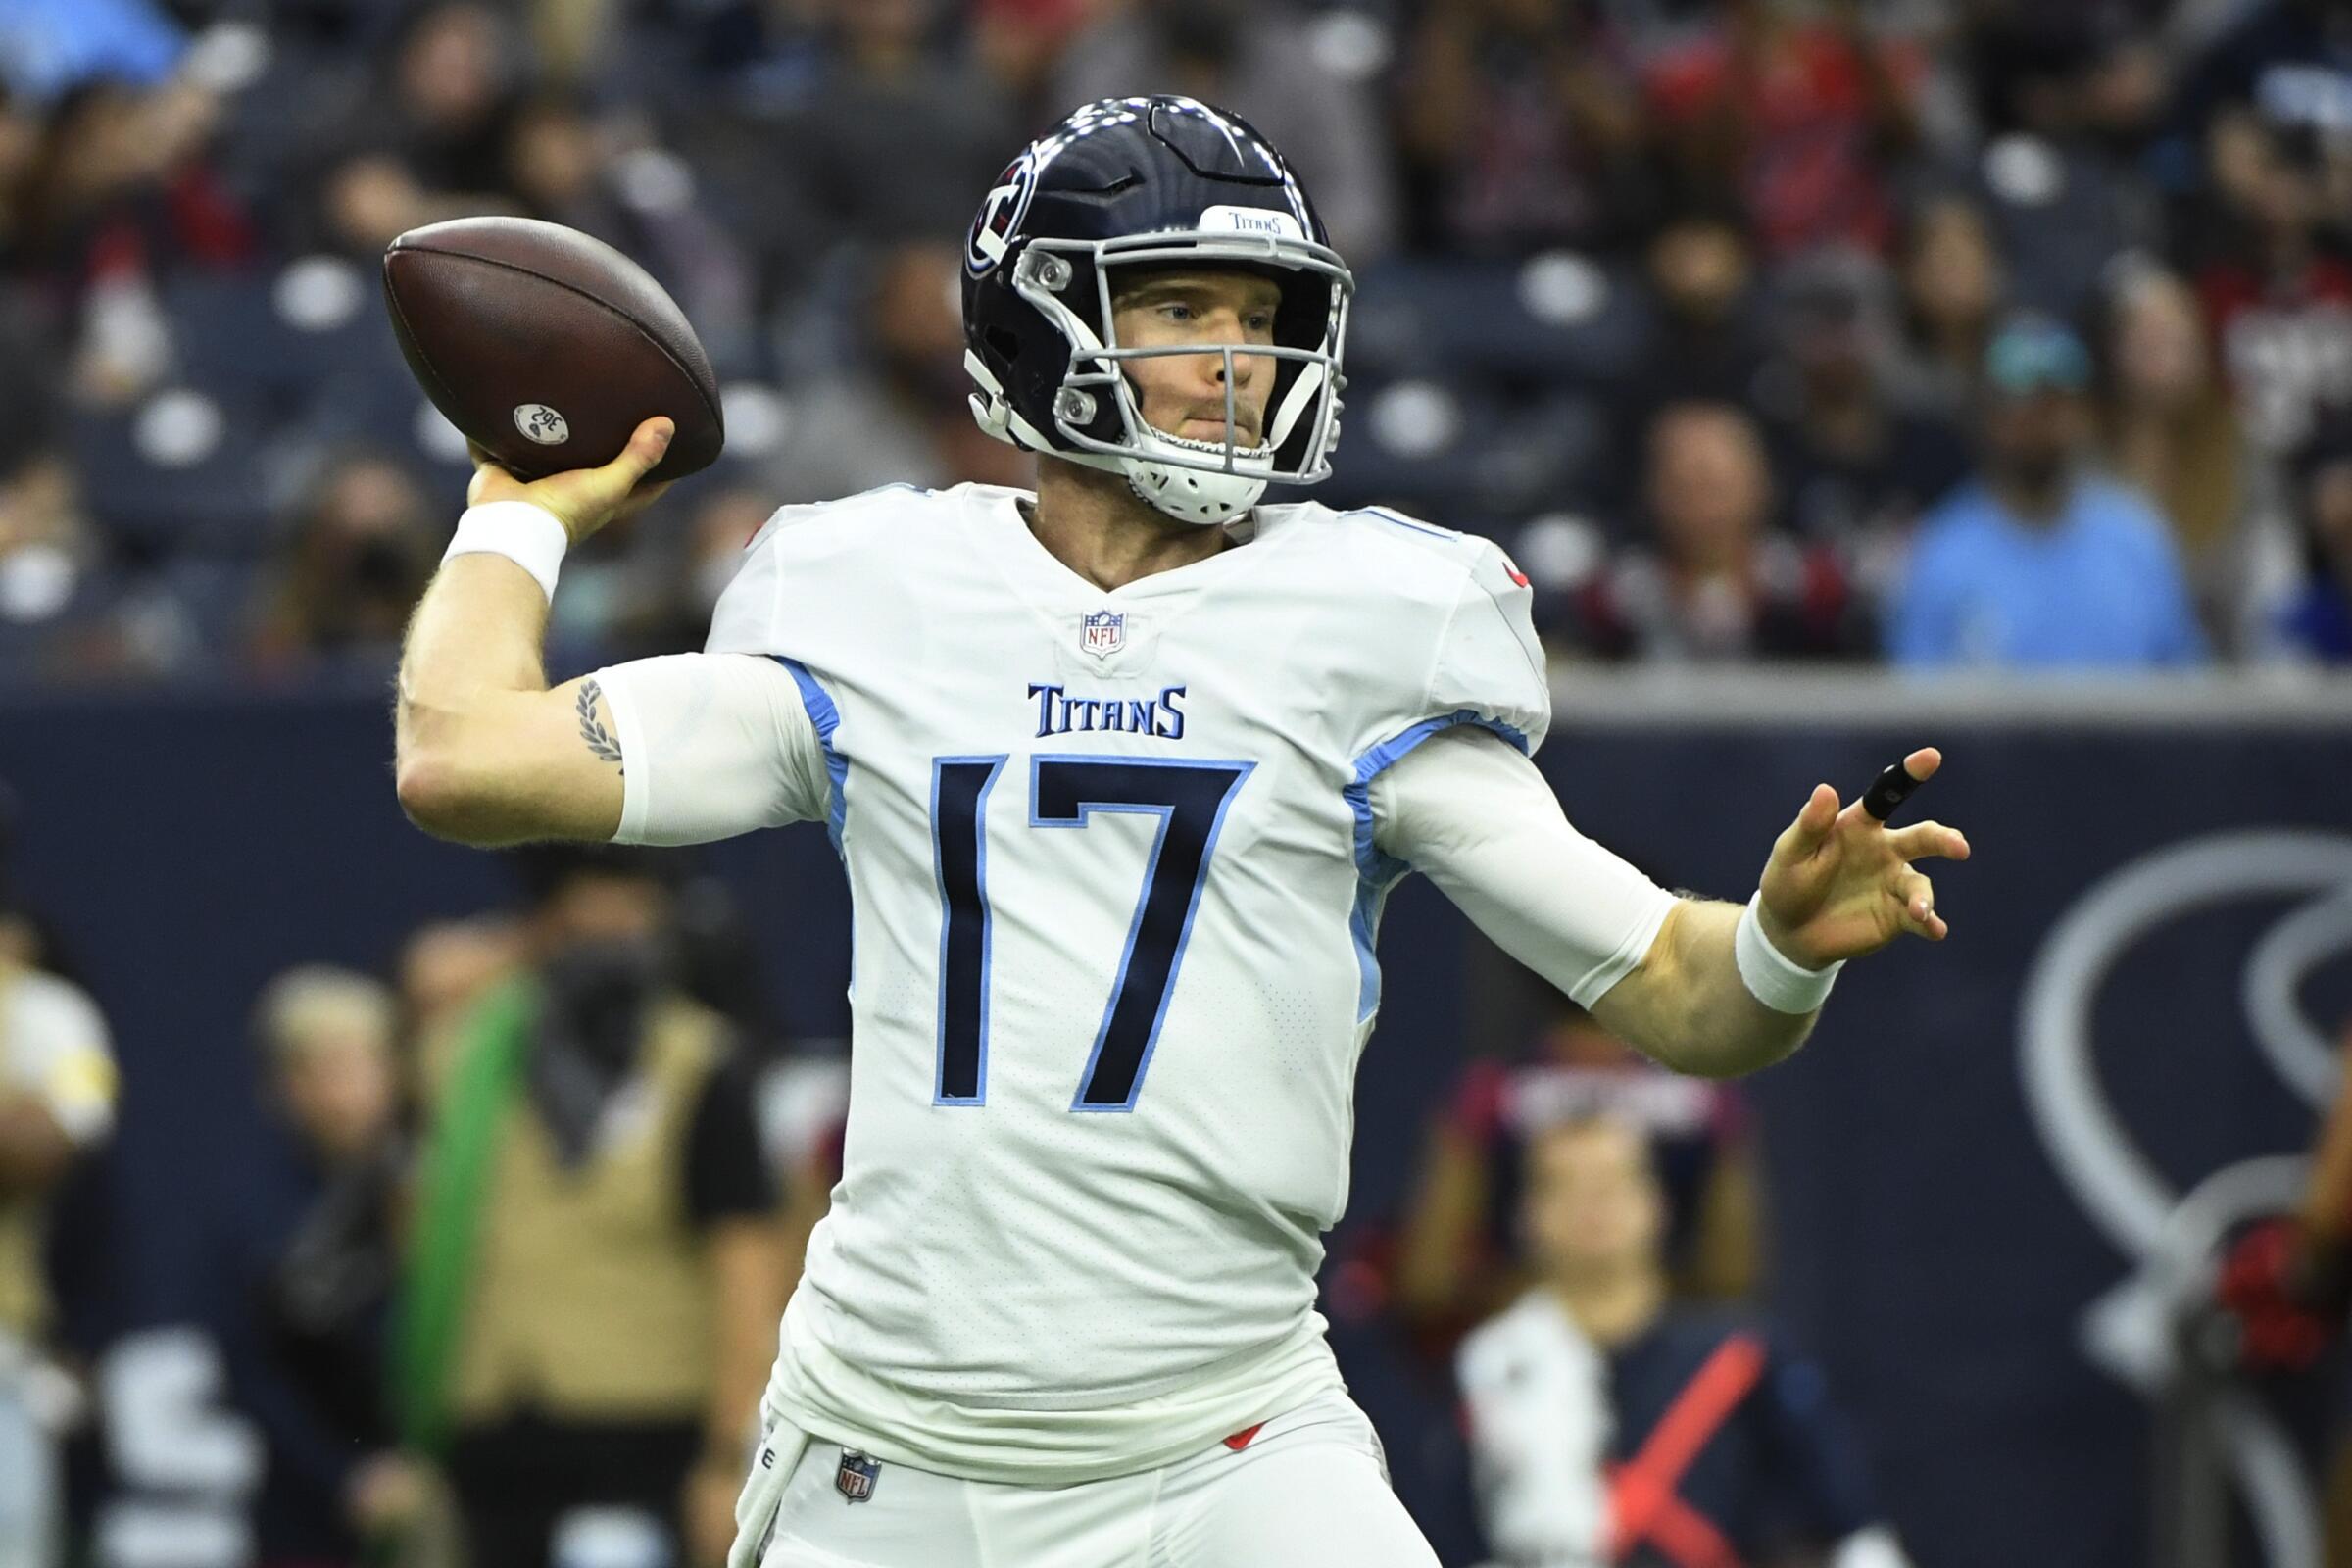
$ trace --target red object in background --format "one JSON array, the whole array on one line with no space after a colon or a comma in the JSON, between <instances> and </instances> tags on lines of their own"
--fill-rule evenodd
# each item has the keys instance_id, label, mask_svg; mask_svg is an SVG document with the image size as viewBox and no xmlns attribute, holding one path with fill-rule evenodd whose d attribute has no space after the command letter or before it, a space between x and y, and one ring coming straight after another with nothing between
<instances>
[{"instance_id":1,"label":"red object in background","mask_svg":"<svg viewBox=\"0 0 2352 1568\"><path fill-rule=\"evenodd\" d=\"M1894 206L1873 157L1874 119L1868 66L1849 39L1832 27L1801 27L1781 38L1761 62L1741 57L1727 35L1704 35L1665 54L1646 71L1646 93L1661 122L1670 126L1699 126L1721 120L1739 127L1735 143L1743 153L1736 178L1765 252L1776 257L1839 240L1878 252L1887 249L1894 231ZM1904 97L1914 97L1927 74L1927 60L1913 47L1881 43L1878 64Z\"/></svg>"},{"instance_id":2,"label":"red object in background","mask_svg":"<svg viewBox=\"0 0 2352 1568\"><path fill-rule=\"evenodd\" d=\"M1761 1380L1768 1361L1763 1347L1748 1334L1733 1334L1708 1358L1648 1434L1638 1453L1610 1474L1611 1561L1623 1561L1645 1540L1681 1568L1740 1568L1740 1556L1713 1523L1683 1500L1678 1492L1683 1475Z\"/></svg>"},{"instance_id":3,"label":"red object in background","mask_svg":"<svg viewBox=\"0 0 2352 1568\"><path fill-rule=\"evenodd\" d=\"M2262 1221L2241 1234L2225 1254L2216 1293L2221 1306L2237 1320L2240 1332L2239 1365L2250 1371L2300 1371L2314 1364L2334 1337L2336 1324L2302 1298L2303 1249L2299 1227L2284 1218Z\"/></svg>"}]
</instances>

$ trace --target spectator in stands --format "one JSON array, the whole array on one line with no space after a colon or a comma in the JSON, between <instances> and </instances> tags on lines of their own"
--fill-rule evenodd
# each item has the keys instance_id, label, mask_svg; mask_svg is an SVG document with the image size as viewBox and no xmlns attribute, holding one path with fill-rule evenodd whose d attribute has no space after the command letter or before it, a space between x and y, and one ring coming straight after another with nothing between
<instances>
[{"instance_id":1,"label":"spectator in stands","mask_svg":"<svg viewBox=\"0 0 2352 1568\"><path fill-rule=\"evenodd\" d=\"M724 1556L757 1400L766 1376L785 1287L779 1276L775 1187L760 1147L749 1080L717 1016L684 1000L667 973L668 858L603 847L549 846L521 858L534 894L529 977L492 992L454 1028L428 1088L423 1185L415 1209L398 1384L411 1444L443 1454L474 1562L539 1568L599 1548L637 1561L715 1562Z\"/></svg>"},{"instance_id":2,"label":"spectator in stands","mask_svg":"<svg viewBox=\"0 0 2352 1568\"><path fill-rule=\"evenodd\" d=\"M340 145L325 171L319 197L331 239L356 256L372 260L391 239L409 228L437 220L512 206L513 197L499 189L508 128L524 84L519 64L527 58L507 17L479 0L446 0L418 11L387 56L385 79L376 92L358 104L336 137Z\"/></svg>"},{"instance_id":3,"label":"spectator in stands","mask_svg":"<svg viewBox=\"0 0 2352 1568\"><path fill-rule=\"evenodd\" d=\"M1634 361L1623 400L1621 450L1636 446L1661 409L1679 401L1741 403L1752 397L1767 350L1756 308L1753 257L1745 230L1734 213L1696 208L1672 218L1652 238L1646 252L1646 291L1649 307L1645 342Z\"/></svg>"},{"instance_id":4,"label":"spectator in stands","mask_svg":"<svg viewBox=\"0 0 2352 1568\"><path fill-rule=\"evenodd\" d=\"M1053 78L1054 100L1065 107L1146 90L1182 93L1239 114L1282 147L1298 169L1312 172L1316 203L1336 247L1359 270L1389 247L1394 237L1393 162L1385 118L1364 72L1333 68L1315 44L1315 33L1303 17L1255 0L1144 0L1110 12L1071 43Z\"/></svg>"},{"instance_id":5,"label":"spectator in stands","mask_svg":"<svg viewBox=\"0 0 2352 1568\"><path fill-rule=\"evenodd\" d=\"M155 297L158 281L180 268L236 268L252 261L258 241L243 207L206 164L204 154L219 113L219 102L206 88L177 80L146 92L111 79L78 84L50 107L37 163L23 183L8 269L37 288L69 357L64 389L81 404L120 407L155 385L172 366L170 329Z\"/></svg>"},{"instance_id":6,"label":"spectator in stands","mask_svg":"<svg viewBox=\"0 0 2352 1568\"><path fill-rule=\"evenodd\" d=\"M78 593L100 562L103 546L81 504L76 473L64 453L37 442L28 449L7 450L16 444L0 436L0 635L13 647L12 628L31 635L44 633L70 615ZM0 393L0 410L16 402Z\"/></svg>"},{"instance_id":7,"label":"spectator in stands","mask_svg":"<svg viewBox=\"0 0 2352 1568\"><path fill-rule=\"evenodd\" d=\"M2156 242L2148 221L2155 207L2132 155L2161 100L2161 75L2155 73L2144 36L2111 6L1992 6L1980 11L1968 36L1968 53L1986 148L1978 166L1980 195L2002 251L2011 302L2074 319L2094 307L2104 270L2118 254Z\"/></svg>"},{"instance_id":8,"label":"spectator in stands","mask_svg":"<svg viewBox=\"0 0 2352 1568\"><path fill-rule=\"evenodd\" d=\"M1888 651L1897 662L1915 666L2155 667L2199 662L2206 647L2180 569L2170 527L2144 497L2104 476L2084 471L2091 427L2086 397L2092 363L2080 338L2048 318L2022 314L2003 327L1986 352L1982 473L1924 519L1888 622Z\"/></svg>"},{"instance_id":9,"label":"spectator in stands","mask_svg":"<svg viewBox=\"0 0 2352 1568\"><path fill-rule=\"evenodd\" d=\"M979 65L943 45L941 0L823 0L829 49L800 109L778 121L771 164L804 186L808 221L829 237L887 240L960 235L977 202L1002 171L1003 147L1019 144L1007 95ZM798 249L803 233L782 235Z\"/></svg>"},{"instance_id":10,"label":"spectator in stands","mask_svg":"<svg viewBox=\"0 0 2352 1568\"><path fill-rule=\"evenodd\" d=\"M1910 222L1901 268L1906 333L1907 382L1921 404L1955 417L1974 405L1984 357L2003 302L2005 286L2001 259L1981 207L1963 196L1944 194L1924 204Z\"/></svg>"},{"instance_id":11,"label":"spectator in stands","mask_svg":"<svg viewBox=\"0 0 2352 1568\"><path fill-rule=\"evenodd\" d=\"M1418 243L1471 254L1516 254L1547 247L1605 248L1640 232L1651 205L1642 160L1643 128L1626 43L1606 25L1601 7L1577 0L1431 0L1402 50L1397 123L1407 178L1407 207Z\"/></svg>"},{"instance_id":12,"label":"spectator in stands","mask_svg":"<svg viewBox=\"0 0 2352 1568\"><path fill-rule=\"evenodd\" d=\"M882 483L906 481L937 488L969 479L1007 484L1027 483L1029 460L979 431L968 411L960 303L955 291L960 264L957 245L932 239L907 241L885 249L860 280L860 295L852 302L860 325L859 357L793 405L790 428L777 450L761 462L772 503L808 502L854 494Z\"/></svg>"},{"instance_id":13,"label":"spectator in stands","mask_svg":"<svg viewBox=\"0 0 2352 1568\"><path fill-rule=\"evenodd\" d=\"M1552 1013L1541 1038L1513 1059L1487 1058L1472 1063L1450 1107L1435 1122L1398 1237L1393 1295L1398 1308L1425 1343L1447 1346L1468 1327L1504 1307L1524 1285L1511 1224L1524 1188L1530 1152L1549 1129L1604 1111L1642 1126L1654 1143L1666 1203L1664 1251L1679 1294L1731 1300L1747 1296L1760 1275L1755 1154L1740 1092L1733 1085L1673 1074L1631 1050L1569 999L1555 994Z\"/></svg>"},{"instance_id":14,"label":"spectator in stands","mask_svg":"<svg viewBox=\"0 0 2352 1568\"><path fill-rule=\"evenodd\" d=\"M2266 624L2258 628L2257 650L2271 659L2332 665L2352 664L2352 427L2339 419L2323 428L2297 457L2290 478L2299 530L2301 569L2266 612Z\"/></svg>"},{"instance_id":15,"label":"spectator in stands","mask_svg":"<svg viewBox=\"0 0 2352 1568\"><path fill-rule=\"evenodd\" d=\"M2292 123L2311 129L2326 129L2352 86L2352 72L2345 69L2346 24L2341 7L2328 0L2254 0L2233 10L2226 25L2184 70L2173 106L2174 132L2191 142L2230 111L2260 103Z\"/></svg>"},{"instance_id":16,"label":"spectator in stands","mask_svg":"<svg viewBox=\"0 0 2352 1568\"><path fill-rule=\"evenodd\" d=\"M1673 178L1686 194L1737 202L1752 216L1762 253L1774 260L1837 242L1884 251L1894 238L1894 210L1885 172L1914 149L1920 139L1916 97L1925 63L1915 48L1870 35L1859 0L1836 0L1814 20L1799 20L1793 8L1768 0L1715 0L1707 26L1661 52L1646 69L1644 88Z\"/></svg>"},{"instance_id":17,"label":"spectator in stands","mask_svg":"<svg viewBox=\"0 0 2352 1568\"><path fill-rule=\"evenodd\" d=\"M2172 525L2209 629L2226 630L2237 589L2253 477L2235 408L2215 368L2196 298L2180 278L2150 262L2122 268L2109 290L2106 320L2109 384L2101 409L2101 442L2107 465L2116 477L2150 499Z\"/></svg>"},{"instance_id":18,"label":"spectator in stands","mask_svg":"<svg viewBox=\"0 0 2352 1568\"><path fill-rule=\"evenodd\" d=\"M631 123L598 123L576 94L541 92L519 103L509 122L504 153L505 183L526 214L594 234L640 262L668 289L694 325L720 375L753 356L755 269L737 241L710 217L697 197L692 171Z\"/></svg>"},{"instance_id":19,"label":"spectator in stands","mask_svg":"<svg viewBox=\"0 0 2352 1568\"><path fill-rule=\"evenodd\" d=\"M2334 410L2352 405L2352 267L2325 238L2324 229L2349 216L2331 211L2328 152L2314 133L2247 111L2224 110L2208 132L2210 201L2195 231L2211 240L2194 285L2235 394L2247 438L2258 451L2272 457L2290 453Z\"/></svg>"},{"instance_id":20,"label":"spectator in stands","mask_svg":"<svg viewBox=\"0 0 2352 1568\"><path fill-rule=\"evenodd\" d=\"M398 1452L384 1395L397 1205L407 1177L407 1145L401 1129L395 1005L388 988L356 972L309 965L273 979L257 1005L255 1027L279 1138L263 1147L245 1198L226 1216L237 1297L220 1316L240 1404L257 1419L269 1447L265 1487L257 1508L257 1548L263 1564L353 1564L367 1545L389 1546L425 1506L428 1480L418 1464Z\"/></svg>"},{"instance_id":21,"label":"spectator in stands","mask_svg":"<svg viewBox=\"0 0 2352 1568\"><path fill-rule=\"evenodd\" d=\"M259 671L286 671L334 658L388 659L396 655L409 614L435 565L437 541L446 527L409 469L387 457L362 452L336 460L311 489L263 589L254 632L248 648L249 662Z\"/></svg>"},{"instance_id":22,"label":"spectator in stands","mask_svg":"<svg viewBox=\"0 0 2352 1568\"><path fill-rule=\"evenodd\" d=\"M1780 313L1780 357L1764 382L1766 428L1787 521L1799 539L1834 546L1859 581L1883 584L1916 517L1967 474L1968 453L1961 431L1937 414L1910 402L1896 378L1897 331L1893 278L1867 253L1845 250L1819 252L1784 270Z\"/></svg>"},{"instance_id":23,"label":"spectator in stands","mask_svg":"<svg viewBox=\"0 0 2352 1568\"><path fill-rule=\"evenodd\" d=\"M1827 1400L1820 1371L1777 1343L1767 1327L1729 1312L1672 1305L1662 1254L1665 1200L1647 1143L1639 1127L1614 1116L1589 1115L1565 1121L1534 1139L1518 1227L1535 1286L1462 1344L1457 1365L1483 1526L1494 1555L1511 1564L1608 1562L1638 1565L1754 1562L1791 1546L1819 1553L1834 1568L1899 1568L1908 1561L1875 1501L1856 1443Z\"/></svg>"},{"instance_id":24,"label":"spectator in stands","mask_svg":"<svg viewBox=\"0 0 2352 1568\"><path fill-rule=\"evenodd\" d=\"M17 266L40 265L54 280L71 288L90 270L159 271L185 259L208 265L234 265L249 256L253 239L241 211L201 159L221 113L218 97L202 84L175 78L147 89L106 76L76 83L47 106L40 145L23 177L14 252Z\"/></svg>"},{"instance_id":25,"label":"spectator in stands","mask_svg":"<svg viewBox=\"0 0 2352 1568\"><path fill-rule=\"evenodd\" d=\"M972 0L970 7L976 54L991 74L1010 94L1021 124L1049 123L1074 105L1058 102L1050 87L1051 75L1063 51L1112 0Z\"/></svg>"},{"instance_id":26,"label":"spectator in stands","mask_svg":"<svg viewBox=\"0 0 2352 1568\"><path fill-rule=\"evenodd\" d=\"M0 1565L47 1568L58 1547L57 1508L64 1485L35 1389L50 1374L42 1358L50 1312L43 1258L45 1204L75 1163L110 1133L116 1109L116 1071L104 1020L87 994L56 975L30 967L5 944L0 944Z\"/></svg>"},{"instance_id":27,"label":"spectator in stands","mask_svg":"<svg viewBox=\"0 0 2352 1568\"><path fill-rule=\"evenodd\" d=\"M25 100L0 80L0 257L8 257L22 243L31 183L40 168L43 134L42 121Z\"/></svg>"},{"instance_id":28,"label":"spectator in stands","mask_svg":"<svg viewBox=\"0 0 2352 1568\"><path fill-rule=\"evenodd\" d=\"M1647 501L1652 528L1648 542L1624 548L1583 587L1577 606L1583 647L1604 658L1671 662L1850 656L1867 651L1866 629L1836 555L1826 548L1800 546L1771 526L1772 481L1761 437L1749 416L1726 404L1683 404L1663 411L1649 432Z\"/></svg>"}]
</instances>

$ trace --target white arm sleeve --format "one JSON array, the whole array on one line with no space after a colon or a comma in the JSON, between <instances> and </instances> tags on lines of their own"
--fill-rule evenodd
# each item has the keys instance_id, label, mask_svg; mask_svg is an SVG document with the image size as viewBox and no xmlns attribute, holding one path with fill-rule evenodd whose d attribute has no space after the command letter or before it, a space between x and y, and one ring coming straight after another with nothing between
<instances>
[{"instance_id":1,"label":"white arm sleeve","mask_svg":"<svg viewBox=\"0 0 2352 1568\"><path fill-rule=\"evenodd\" d=\"M700 653L650 658L597 670L594 677L609 702L622 758L624 804L616 844L678 845L705 843L800 820L822 819L827 813L829 779L826 759L794 676L773 659L752 655Z\"/></svg>"},{"instance_id":2,"label":"white arm sleeve","mask_svg":"<svg viewBox=\"0 0 2352 1568\"><path fill-rule=\"evenodd\" d=\"M1496 946L1588 1007L1643 958L1676 899L1619 857L1579 832L1567 821L1555 796L1534 763L1505 741L1482 728L1463 725L1435 734L1374 779L1371 790L1376 847L1423 871Z\"/></svg>"}]
</instances>

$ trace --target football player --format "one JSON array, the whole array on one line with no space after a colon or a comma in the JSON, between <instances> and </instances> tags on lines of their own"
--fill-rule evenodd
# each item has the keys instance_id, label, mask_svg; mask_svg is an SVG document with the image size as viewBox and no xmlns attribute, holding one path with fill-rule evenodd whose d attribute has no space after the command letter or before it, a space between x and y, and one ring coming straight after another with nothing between
<instances>
[{"instance_id":1,"label":"football player","mask_svg":"<svg viewBox=\"0 0 2352 1568\"><path fill-rule=\"evenodd\" d=\"M1777 843L1746 906L1675 898L1572 828L1532 761L1550 712L1526 578L1494 545L1386 511L1259 504L1268 483L1312 484L1330 471L1351 280L1294 172L1247 122L1197 101L1153 96L1088 105L1021 154L987 196L964 246L966 360L983 427L1039 456L1038 490L892 487L773 515L716 608L706 653L631 662L548 691L540 647L562 553L631 506L669 430L650 419L612 464L525 484L488 464L408 640L397 715L401 802L429 832L484 846L547 836L674 845L820 820L846 861L854 903L852 1090L842 1175L786 1315L732 1562L737 1566L1430 1565L1436 1559L1389 1487L1375 1435L1345 1390L1313 1305L1322 1236L1346 1206L1354 1069L1380 1002L1374 937L1392 885L1421 869L1500 945L1670 1067L1722 1076L1775 1062L1801 1043L1840 962L1909 934L1945 935L1920 858L1967 854L1960 834L1932 822L1895 830L1820 785Z\"/></svg>"}]
</instances>

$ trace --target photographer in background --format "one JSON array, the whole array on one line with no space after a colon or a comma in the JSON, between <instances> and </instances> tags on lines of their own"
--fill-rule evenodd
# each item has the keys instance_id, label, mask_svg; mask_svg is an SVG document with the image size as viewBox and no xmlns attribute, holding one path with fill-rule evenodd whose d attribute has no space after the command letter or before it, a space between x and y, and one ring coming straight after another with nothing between
<instances>
[{"instance_id":1,"label":"photographer in background","mask_svg":"<svg viewBox=\"0 0 2352 1568\"><path fill-rule=\"evenodd\" d=\"M397 1382L410 1446L439 1456L457 1495L471 1561L506 1568L546 1568L591 1560L620 1568L722 1561L759 1396L767 1375L783 1298L775 1187L756 1131L751 1084L721 1019L684 997L674 973L670 888L643 851L553 846L517 853L532 896L529 971L484 996L430 1052L423 1152L402 1308Z\"/></svg>"}]
</instances>

